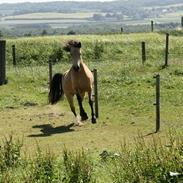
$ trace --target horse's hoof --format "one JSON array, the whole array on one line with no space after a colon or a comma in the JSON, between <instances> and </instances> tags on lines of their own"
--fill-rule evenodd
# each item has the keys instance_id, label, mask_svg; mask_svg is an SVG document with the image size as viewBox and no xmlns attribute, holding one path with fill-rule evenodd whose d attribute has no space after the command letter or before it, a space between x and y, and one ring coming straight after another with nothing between
<instances>
[{"instance_id":1,"label":"horse's hoof","mask_svg":"<svg viewBox=\"0 0 183 183\"><path fill-rule=\"evenodd\" d=\"M77 122L77 124L76 122L74 126L79 126L80 127L84 125L82 122Z\"/></svg>"},{"instance_id":2,"label":"horse's hoof","mask_svg":"<svg viewBox=\"0 0 183 183\"><path fill-rule=\"evenodd\" d=\"M96 122L96 117L94 117L96 116L92 117L92 122L94 125L97 121Z\"/></svg>"},{"instance_id":3,"label":"horse's hoof","mask_svg":"<svg viewBox=\"0 0 183 183\"><path fill-rule=\"evenodd\" d=\"M81 117L81 121L84 121L88 119L88 116L86 115L82 116Z\"/></svg>"}]
</instances>

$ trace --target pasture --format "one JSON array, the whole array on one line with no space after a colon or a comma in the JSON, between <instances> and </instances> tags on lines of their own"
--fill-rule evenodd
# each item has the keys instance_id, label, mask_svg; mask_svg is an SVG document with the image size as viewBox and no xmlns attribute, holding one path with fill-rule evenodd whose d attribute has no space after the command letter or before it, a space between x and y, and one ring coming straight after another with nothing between
<instances>
[{"instance_id":1,"label":"pasture","mask_svg":"<svg viewBox=\"0 0 183 183\"><path fill-rule=\"evenodd\" d=\"M47 12L43 12L45 13L32 13L17 15L9 16L5 16L0 19L0 26L11 27L16 27L24 25L27 26L29 25L34 27L35 25L39 26L39 24L42 24L47 25L53 28L67 28L80 25L88 25L93 24L93 26L95 26L102 23L106 23L110 24L113 23L113 25L125 25L123 24L130 25L140 25L149 24L149 18L145 18L140 20L135 20L131 18L124 16L124 18L119 22L108 20L104 20L101 22L92 19L93 15L97 14L102 15L106 15L106 13L96 12L90 12L70 13L69 13ZM168 13L164 14L159 17L154 17L153 20L158 24L164 24L172 22L176 23L180 23L180 18L182 14L182 11L178 11L175 13Z\"/></svg>"},{"instance_id":2,"label":"pasture","mask_svg":"<svg viewBox=\"0 0 183 183\"><path fill-rule=\"evenodd\" d=\"M4 136L13 135L14 138L23 139L23 151L27 154L35 154L38 144L42 151L48 150L56 154L60 154L65 146L69 150L78 150L83 149L90 152L95 160L99 154L105 150L114 152L119 151L124 141L132 148L138 146L134 139L143 136L143 143L150 142L153 136L157 136L163 143L167 140L167 134L170 129L176 129L174 130L182 136L183 108L183 73L182 69L183 61L183 40L181 36L174 36L170 34L169 65L167 68L163 68L164 61L165 35L157 33L139 33L137 34L95 35L65 36L26 38L11 39L7 40L7 70L8 84L0 87L0 113L1 119L0 136L2 140ZM83 127L76 127L72 125L74 118L65 99L54 106L48 105L48 61L50 57L54 60L53 72L64 72L71 66L69 55L61 50L64 42L71 39L76 39L81 41L83 45L82 50L83 59L90 69L98 69L99 95L99 115L98 124L92 125L89 119ZM153 76L158 73L161 75L161 128L160 133L154 135L155 127L155 108L153 104L155 101L155 80ZM146 41L146 50L147 58L146 63L142 66L141 55L141 42ZM11 45L16 44L17 66L12 67ZM99 170L106 175L101 178L98 174L97 182L111 182L108 175L98 166L95 171ZM90 111L87 98L84 105L88 114ZM121 178L118 182L123 182Z\"/></svg>"},{"instance_id":3,"label":"pasture","mask_svg":"<svg viewBox=\"0 0 183 183\"><path fill-rule=\"evenodd\" d=\"M55 28L62 28L66 27L71 26L74 24L78 25L91 22L89 19L92 17L95 12L89 12L71 13L61 13L53 12L55 13L49 12L50 13L45 12L47 13L35 13L19 15L9 16L5 16L5 17L1 19L0 24L8 26L24 25L39 24L46 24L51 26Z\"/></svg>"}]
</instances>

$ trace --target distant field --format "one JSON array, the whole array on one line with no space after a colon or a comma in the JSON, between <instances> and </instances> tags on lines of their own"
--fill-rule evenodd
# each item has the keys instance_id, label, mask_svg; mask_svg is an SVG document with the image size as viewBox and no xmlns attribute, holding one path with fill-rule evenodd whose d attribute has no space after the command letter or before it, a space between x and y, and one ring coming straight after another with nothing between
<instances>
[{"instance_id":1,"label":"distant field","mask_svg":"<svg viewBox=\"0 0 183 183\"><path fill-rule=\"evenodd\" d=\"M161 7L166 8L175 7L179 7L183 6L183 3L180 3L176 4L172 4L165 6L157 6L147 7L143 7L147 9L158 8L163 8Z\"/></svg>"},{"instance_id":2,"label":"distant field","mask_svg":"<svg viewBox=\"0 0 183 183\"><path fill-rule=\"evenodd\" d=\"M3 19L6 20L12 20L16 19L14 20L20 19L18 20L25 19L29 19L27 20L36 19L59 19L57 18L63 19L61 18L66 19L67 17L67 19L71 18L69 19L83 19L92 17L94 13L87 12L83 13L82 12L80 13L58 13L54 12L56 13L35 13L27 14L12 16L8 16Z\"/></svg>"},{"instance_id":3,"label":"distant field","mask_svg":"<svg viewBox=\"0 0 183 183\"><path fill-rule=\"evenodd\" d=\"M3 17L0 22L1 27L2 26L13 26L11 27L18 25L34 25L43 24L51 26L53 28L66 28L75 25L79 25L88 24L95 23L93 24L102 23L110 24L112 23L119 24L134 25L138 25L149 24L150 20L151 19L137 20L133 20L126 18L124 20L112 22L110 21L98 21L88 20L97 12L91 12L71 13L52 13L46 12L48 13L36 13L20 15ZM183 13L182 11L178 11L180 12L166 14L159 18L153 18L156 22L160 23L179 22L180 22L180 17Z\"/></svg>"},{"instance_id":4,"label":"distant field","mask_svg":"<svg viewBox=\"0 0 183 183\"><path fill-rule=\"evenodd\" d=\"M51 26L55 28L65 28L69 26L75 25L79 25L85 23L89 23L91 22L87 19L92 17L94 13L84 13L80 12L82 13L72 13L68 14L60 13L36 13L20 15L12 16L7 16L2 18L2 21L0 21L0 25L7 25L11 26L22 25L42 24L46 24Z\"/></svg>"},{"instance_id":5,"label":"distant field","mask_svg":"<svg viewBox=\"0 0 183 183\"><path fill-rule=\"evenodd\" d=\"M178 11L174 13L168 13L164 15L163 15L159 18L157 18L153 19L161 23L167 23L171 22L176 23L181 22L181 16L183 15L183 11Z\"/></svg>"},{"instance_id":6,"label":"distant field","mask_svg":"<svg viewBox=\"0 0 183 183\"><path fill-rule=\"evenodd\" d=\"M179 18L183 16L183 11L177 11L177 12L165 14L167 15L164 17L170 18L174 18L172 17L177 18L178 17Z\"/></svg>"}]
</instances>

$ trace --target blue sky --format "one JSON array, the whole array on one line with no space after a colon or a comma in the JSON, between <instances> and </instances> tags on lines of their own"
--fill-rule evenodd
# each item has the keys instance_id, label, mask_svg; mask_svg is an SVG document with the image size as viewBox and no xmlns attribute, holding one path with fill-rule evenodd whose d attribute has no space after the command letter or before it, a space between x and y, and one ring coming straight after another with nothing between
<instances>
[{"instance_id":1,"label":"blue sky","mask_svg":"<svg viewBox=\"0 0 183 183\"><path fill-rule=\"evenodd\" d=\"M0 0L0 4L3 3L10 3L25 2L45 2L50 1L48 2L53 1L63 1L63 0ZM110 0L71 0L74 1L112 1ZM65 0L64 1L68 1L69 0Z\"/></svg>"}]
</instances>

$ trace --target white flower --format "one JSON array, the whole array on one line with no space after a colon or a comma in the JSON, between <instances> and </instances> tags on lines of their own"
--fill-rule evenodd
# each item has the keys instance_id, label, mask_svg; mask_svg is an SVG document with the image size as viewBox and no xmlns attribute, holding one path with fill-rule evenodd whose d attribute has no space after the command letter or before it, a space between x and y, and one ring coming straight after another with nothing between
<instances>
[{"instance_id":1,"label":"white flower","mask_svg":"<svg viewBox=\"0 0 183 183\"><path fill-rule=\"evenodd\" d=\"M115 156L119 157L120 156L119 153L114 153L114 157Z\"/></svg>"},{"instance_id":2,"label":"white flower","mask_svg":"<svg viewBox=\"0 0 183 183\"><path fill-rule=\"evenodd\" d=\"M177 176L181 175L181 173L175 172L168 172L170 173L170 176L174 177L172 176Z\"/></svg>"}]
</instances>

